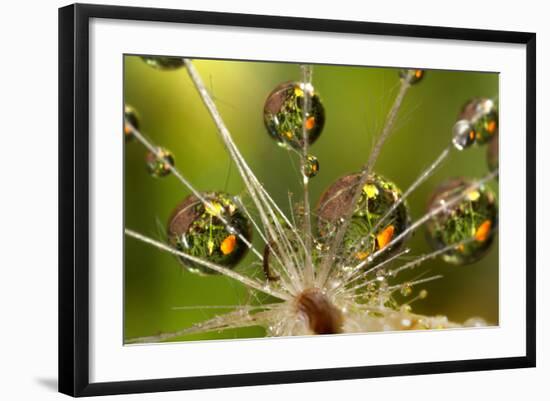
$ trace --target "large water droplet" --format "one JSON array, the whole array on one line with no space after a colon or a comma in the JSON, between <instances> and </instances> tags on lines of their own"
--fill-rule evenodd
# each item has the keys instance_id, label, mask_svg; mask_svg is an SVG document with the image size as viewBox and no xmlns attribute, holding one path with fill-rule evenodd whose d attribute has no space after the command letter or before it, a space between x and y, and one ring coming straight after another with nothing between
<instances>
[{"instance_id":1,"label":"large water droplet","mask_svg":"<svg viewBox=\"0 0 550 401\"><path fill-rule=\"evenodd\" d=\"M492 243L498 214L494 193L487 186L481 186L467 193L462 200L453 205L450 201L463 195L467 190L473 186L473 181L462 178L455 178L444 182L433 193L429 202L428 210L434 210L443 204L447 205L446 209L433 217L426 225L427 239L434 249L440 249L456 244L454 248L443 254L442 257L446 262L459 265L475 262L485 255Z\"/></svg>"},{"instance_id":2,"label":"large water droplet","mask_svg":"<svg viewBox=\"0 0 550 401\"><path fill-rule=\"evenodd\" d=\"M167 232L170 243L183 252L229 268L235 267L247 253L248 247L238 235L241 235L250 242L252 237L252 230L249 220L233 201L231 196L222 192L201 193L204 199L210 203L208 208L194 195L189 195L175 208L169 220ZM213 270L180 257L181 263L189 270L197 273L216 274ZM224 218L235 231L228 231L220 216ZM185 241L180 240L185 237Z\"/></svg>"},{"instance_id":3,"label":"large water droplet","mask_svg":"<svg viewBox=\"0 0 550 401\"><path fill-rule=\"evenodd\" d=\"M350 223L345 233L343 247L346 257L352 257L357 261L364 261L371 262L373 253L389 246L387 250L376 258L377 262L385 260L396 252L406 239L406 237L395 243L391 242L410 225L409 211L406 202L402 202L396 207L386 216L393 206L402 196L401 190L392 182L378 174L371 174L361 191L359 198L353 208ZM360 178L360 174L352 174L340 178L324 191L316 208L318 219L318 229L321 238L330 236L343 221L343 218L352 206L351 203L357 190L357 184ZM385 221L380 221L385 215Z\"/></svg>"},{"instance_id":4,"label":"large water droplet","mask_svg":"<svg viewBox=\"0 0 550 401\"><path fill-rule=\"evenodd\" d=\"M267 97L264 107L264 123L267 130L271 137L275 139L280 145L290 146L295 149L302 150L304 143L304 127L306 131L309 145L313 144L319 137L324 126L325 120L325 112L323 106L319 97L310 84L306 88L302 83L296 82L286 82L276 87ZM308 95L309 101L309 111L305 117L304 122L304 96Z\"/></svg>"}]
</instances>

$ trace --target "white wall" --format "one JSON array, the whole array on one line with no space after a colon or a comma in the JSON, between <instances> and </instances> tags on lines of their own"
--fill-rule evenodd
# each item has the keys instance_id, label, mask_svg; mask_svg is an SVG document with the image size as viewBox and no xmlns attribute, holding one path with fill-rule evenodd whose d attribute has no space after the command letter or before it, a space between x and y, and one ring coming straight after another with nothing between
<instances>
[{"instance_id":1,"label":"white wall","mask_svg":"<svg viewBox=\"0 0 550 401\"><path fill-rule=\"evenodd\" d=\"M0 158L3 165L0 182L0 268L3 274L0 284L0 398L10 400L47 400L64 398L55 392L57 365L57 90L57 7L67 4L60 1L31 1L3 3L1 15L0 108L0 136L3 147ZM168 1L109 1L113 4L136 5L311 17L527 31L536 31L538 46L538 125L538 200L538 369L391 378L279 386L126 396L126 399L170 400L175 399L209 400L220 399L263 400L313 398L319 400L352 397L359 399L454 400L494 398L507 399L517 398L546 399L548 390L543 380L550 378L550 357L545 339L550 297L543 292L550 281L545 266L550 255L544 227L550 227L550 216L542 206L549 203L550 189L545 185L545 174L550 174L550 161L545 156L550 146L548 135L549 121L544 112L550 108L550 79L542 72L549 69L550 41L549 12L544 8L545 2L530 0L507 2L493 0L449 2L436 1L420 2L410 1L364 2L348 0L334 2L283 0L265 2L208 0Z\"/></svg>"}]
</instances>

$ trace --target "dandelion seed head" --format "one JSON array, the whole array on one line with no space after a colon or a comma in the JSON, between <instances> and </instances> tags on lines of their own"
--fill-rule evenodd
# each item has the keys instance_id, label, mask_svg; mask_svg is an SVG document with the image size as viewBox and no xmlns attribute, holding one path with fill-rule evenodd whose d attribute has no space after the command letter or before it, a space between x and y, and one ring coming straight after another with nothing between
<instances>
[{"instance_id":1,"label":"dandelion seed head","mask_svg":"<svg viewBox=\"0 0 550 401\"><path fill-rule=\"evenodd\" d=\"M189 334L252 326L264 327L268 336L289 336L451 328L461 326L440 315L431 317L413 313L412 301L426 298L428 293L422 288L414 298L413 287L441 276L434 276L413 280L401 277L401 272L416 268L429 259L455 252L474 243L490 243L493 220L476 221L468 229L469 235L438 245L432 253L418 256L405 264L399 259L410 250L399 250L412 233L427 223L436 221L465 202L474 203L484 198L483 181L472 180L464 194L437 198L423 217L412 223L405 200L416 187L424 182L446 157L448 148L404 193L391 181L377 174L373 168L383 143L392 131L398 110L407 91L425 78L424 70L399 70L401 88L377 143L366 164L358 172L347 176L321 198L315 211L309 210L308 180L319 173L319 162L306 151L319 137L325 121L324 107L311 81L311 68L303 68L303 82L291 81L277 86L268 96L264 106L264 123L269 134L287 151L300 156L304 190L303 201L291 204L291 218L286 216L267 191L243 157L213 100L190 59L158 60L148 56L146 63L158 69L181 69L187 73L213 120L222 141L243 182L251 211L236 197L198 192L173 163L168 168L193 194L193 213L183 221L169 222L169 245L134 234L130 235L177 257L183 264L205 272L215 272L238 282L256 294L262 293L271 298L255 306L252 301L173 333L133 339L136 343L163 341ZM461 117L466 122L460 130L461 138L453 137L448 143L462 150L470 145L463 141L471 141L470 128L475 127L477 136L496 132L495 103L487 98L463 109ZM224 260L250 248L260 267L252 276L232 270L241 259ZM256 229L264 248L259 250L251 242L251 227ZM150 149L156 147L135 128L137 140ZM487 323L480 318L471 318L463 326L477 327ZM161 163L164 169L165 157L155 157L153 161ZM187 215L180 210L174 215L181 219Z\"/></svg>"}]
</instances>

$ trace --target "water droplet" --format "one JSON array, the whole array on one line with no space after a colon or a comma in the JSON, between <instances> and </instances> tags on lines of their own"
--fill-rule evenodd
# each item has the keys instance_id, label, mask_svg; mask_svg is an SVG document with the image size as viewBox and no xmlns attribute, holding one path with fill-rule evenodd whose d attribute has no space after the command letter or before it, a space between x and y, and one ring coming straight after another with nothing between
<instances>
[{"instance_id":1,"label":"water droplet","mask_svg":"<svg viewBox=\"0 0 550 401\"><path fill-rule=\"evenodd\" d=\"M475 132L475 139L476 143L481 144L487 143L490 139L498 133L498 109L496 104L491 99L485 98L473 98L464 105L460 114L459 115L458 120L466 120L471 124Z\"/></svg>"},{"instance_id":2,"label":"water droplet","mask_svg":"<svg viewBox=\"0 0 550 401\"><path fill-rule=\"evenodd\" d=\"M450 206L427 222L426 227L427 238L433 249L441 249L455 244L457 246L442 255L443 260L452 264L461 265L475 262L485 255L492 243L498 214L494 193L487 187L481 186L467 193L463 200ZM473 181L463 178L456 178L445 181L436 189L428 203L428 209L432 210L439 207L441 199L451 200L462 194L473 185Z\"/></svg>"},{"instance_id":3,"label":"water droplet","mask_svg":"<svg viewBox=\"0 0 550 401\"><path fill-rule=\"evenodd\" d=\"M320 166L319 165L318 159L314 156L312 155L308 155L304 163L302 170L302 174L307 177L310 178L314 177L318 174Z\"/></svg>"},{"instance_id":4,"label":"water droplet","mask_svg":"<svg viewBox=\"0 0 550 401\"><path fill-rule=\"evenodd\" d=\"M183 58L177 57L141 56L142 60L148 65L154 68L162 70L174 70L180 68L184 66Z\"/></svg>"},{"instance_id":5,"label":"water droplet","mask_svg":"<svg viewBox=\"0 0 550 401\"><path fill-rule=\"evenodd\" d=\"M125 105L124 110L124 130L123 128L125 140L127 142L133 138L132 131L133 131L132 127L139 131L140 124L140 120L137 111L133 107L129 105Z\"/></svg>"},{"instance_id":6,"label":"water droplet","mask_svg":"<svg viewBox=\"0 0 550 401\"><path fill-rule=\"evenodd\" d=\"M171 171L169 166L174 166L175 162L174 157L170 151L164 148L158 148L158 153L156 154L150 151L146 153L146 158L147 169L150 175L157 178L163 177L168 175Z\"/></svg>"},{"instance_id":7,"label":"water droplet","mask_svg":"<svg viewBox=\"0 0 550 401\"><path fill-rule=\"evenodd\" d=\"M390 243L408 227L410 223L409 211L406 202L401 203L380 223L380 219L386 215L395 203L402 195L401 190L392 182L377 174L371 174L363 188L353 210L350 222L344 237L344 248L345 256L349 255L360 261L370 262L374 253L382 248L391 247L376 258L377 262L385 260L396 252L407 238L390 245ZM348 212L357 189L357 184L360 178L360 174L352 174L340 178L324 191L316 208L319 234L321 239L332 231L331 227L341 224L344 215Z\"/></svg>"},{"instance_id":8,"label":"water droplet","mask_svg":"<svg viewBox=\"0 0 550 401\"><path fill-rule=\"evenodd\" d=\"M380 282L383 282L386 278L386 271L383 269L378 269L376 272L376 280Z\"/></svg>"},{"instance_id":9,"label":"water droplet","mask_svg":"<svg viewBox=\"0 0 550 401\"><path fill-rule=\"evenodd\" d=\"M425 71L420 69L400 69L399 72L399 77L403 80L407 80L411 85L419 82L423 79L425 75Z\"/></svg>"},{"instance_id":10,"label":"water droplet","mask_svg":"<svg viewBox=\"0 0 550 401\"><path fill-rule=\"evenodd\" d=\"M403 313L410 313L412 309L410 305L408 304L403 304L402 306L401 304L400 311Z\"/></svg>"},{"instance_id":11,"label":"water droplet","mask_svg":"<svg viewBox=\"0 0 550 401\"><path fill-rule=\"evenodd\" d=\"M169 220L167 231L169 242L179 250L188 254L225 267L232 268L236 266L247 253L248 247L242 239L236 233L241 235L250 243L252 236L252 230L249 220L233 201L231 196L222 192L201 193L201 195L212 206L208 209L195 195L189 195L175 208ZM196 273L217 274L210 269L181 257L180 262L189 270ZM233 230L229 231L220 216L224 218ZM214 208L216 213L211 213ZM180 240L185 237L185 241Z\"/></svg>"},{"instance_id":12,"label":"water droplet","mask_svg":"<svg viewBox=\"0 0 550 401\"><path fill-rule=\"evenodd\" d=\"M286 82L277 86L267 97L264 107L264 123L268 132L279 144L293 147L294 149L301 150L304 143L304 127L306 130L309 145L313 144L319 137L324 126L325 120L325 112L323 106L319 97L311 85L305 87L302 83L296 82ZM303 109L304 103L304 95L309 96L310 104L309 111L304 121Z\"/></svg>"},{"instance_id":13,"label":"water droplet","mask_svg":"<svg viewBox=\"0 0 550 401\"><path fill-rule=\"evenodd\" d=\"M454 146L459 150L463 150L469 147L475 143L476 134L474 129L470 122L466 120L458 120L453 127L453 136L452 141Z\"/></svg>"},{"instance_id":14,"label":"water droplet","mask_svg":"<svg viewBox=\"0 0 550 401\"><path fill-rule=\"evenodd\" d=\"M400 290L401 295L402 295L405 297L409 296L412 292L412 286L410 282L405 282L407 283L402 284Z\"/></svg>"}]
</instances>

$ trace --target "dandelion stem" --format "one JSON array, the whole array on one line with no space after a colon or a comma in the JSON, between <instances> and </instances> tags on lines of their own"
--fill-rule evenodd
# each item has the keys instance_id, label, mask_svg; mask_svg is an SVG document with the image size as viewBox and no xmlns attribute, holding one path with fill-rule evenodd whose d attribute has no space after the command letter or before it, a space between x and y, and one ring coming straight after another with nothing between
<instances>
[{"instance_id":1,"label":"dandelion stem","mask_svg":"<svg viewBox=\"0 0 550 401\"><path fill-rule=\"evenodd\" d=\"M246 327L264 324L270 315L263 312L259 312L252 314L248 313L250 309L246 308L240 308L234 311L219 315L203 322L198 323L190 327L172 332L165 333L161 333L157 335L142 337L132 338L126 341L126 344L157 343L186 335L210 332L216 330L224 330L233 328ZM268 309L270 305L264 305L264 308Z\"/></svg>"},{"instance_id":2,"label":"dandelion stem","mask_svg":"<svg viewBox=\"0 0 550 401\"><path fill-rule=\"evenodd\" d=\"M406 283L412 287L417 285L422 284L439 279L443 278L445 276L441 275L435 275L426 278L417 280L408 283ZM402 288L403 284L398 284L400 285L396 285L388 287L387 290L392 292L394 291Z\"/></svg>"},{"instance_id":3,"label":"dandelion stem","mask_svg":"<svg viewBox=\"0 0 550 401\"><path fill-rule=\"evenodd\" d=\"M379 220L374 226L369 234L370 235L377 231L377 230L396 208L404 202L412 192L418 188L422 183L426 181L440 164L446 159L450 152L452 145L449 145L438 157L410 186L403 194Z\"/></svg>"},{"instance_id":4,"label":"dandelion stem","mask_svg":"<svg viewBox=\"0 0 550 401\"><path fill-rule=\"evenodd\" d=\"M245 184L251 197L255 204L264 226L272 239L281 244L281 258L286 262L282 265L288 270L289 276L294 278L291 282L298 285L300 284L298 268L300 261L298 261L296 253L292 251L292 245L284 229L279 222L279 217L282 217L295 236L296 242L301 244L305 249L305 245L296 230L290 223L284 214L276 206L256 177L240 153L216 106L191 60L184 58L184 63L188 74L208 111L215 125ZM274 206L280 216L275 215ZM292 288L296 291L300 288Z\"/></svg>"},{"instance_id":5,"label":"dandelion stem","mask_svg":"<svg viewBox=\"0 0 550 401\"><path fill-rule=\"evenodd\" d=\"M409 79L402 79L399 91L389 112L382 132L369 156L367 163L364 166L360 174L360 178L353 197L349 205L347 210L342 217L342 224L338 228L331 242L328 254L324 259L321 266L321 271L319 279L319 284L324 285L329 275L334 258L336 253L342 244L345 233L349 225L354 208L371 173L375 163L380 153L385 142L391 133L403 100L410 86Z\"/></svg>"},{"instance_id":6,"label":"dandelion stem","mask_svg":"<svg viewBox=\"0 0 550 401\"><path fill-rule=\"evenodd\" d=\"M236 198L237 203L247 216L250 220L264 242L265 243L264 254L266 256L266 249L269 249L269 254L272 254L280 265L283 263L279 255L277 250L270 241L268 241L260 228L257 223L252 217L248 209L244 204L240 198ZM287 274L283 279L288 289L293 285L287 280L290 278ZM268 260L264 255L263 259L263 266L270 262ZM265 272L265 266L264 269Z\"/></svg>"},{"instance_id":7,"label":"dandelion stem","mask_svg":"<svg viewBox=\"0 0 550 401\"><path fill-rule=\"evenodd\" d=\"M177 168L170 163L166 162L165 165L178 180L183 183L186 188L190 190L197 199L209 210L217 210L213 206L210 201L203 197L201 193L194 188L190 181L185 178ZM164 160L164 156L160 148L154 145L138 130L128 121L126 119L126 123L131 129L132 135L141 143L160 160ZM261 260L263 260L262 254L253 246L251 242L229 223L222 213L220 213L215 216L220 219L228 232L235 233L242 242Z\"/></svg>"},{"instance_id":8,"label":"dandelion stem","mask_svg":"<svg viewBox=\"0 0 550 401\"><path fill-rule=\"evenodd\" d=\"M175 306L170 309L175 310L199 310L206 309L204 310L211 309L232 309L247 310L268 309L268 305L194 305L190 306Z\"/></svg>"},{"instance_id":9,"label":"dandelion stem","mask_svg":"<svg viewBox=\"0 0 550 401\"><path fill-rule=\"evenodd\" d=\"M379 269L395 260L400 257L410 252L410 248L406 248L385 260L373 267L363 272L360 270L356 270L354 269L352 274L345 280L345 285L348 285L356 281L365 277L374 271Z\"/></svg>"},{"instance_id":10,"label":"dandelion stem","mask_svg":"<svg viewBox=\"0 0 550 401\"><path fill-rule=\"evenodd\" d=\"M403 271L418 266L427 260L429 260L453 250L462 245L466 245L475 239L472 237L454 244L449 245L442 248L434 251L430 253L425 254L397 268L390 273L394 276Z\"/></svg>"},{"instance_id":11,"label":"dandelion stem","mask_svg":"<svg viewBox=\"0 0 550 401\"><path fill-rule=\"evenodd\" d=\"M449 144L431 165L425 170L422 173L410 186L397 201L395 201L385 214L380 218L365 237L358 240L350 254L352 255L360 249L364 244L364 238L370 238L389 217L410 195L414 191L424 182L426 181L448 156L452 148L452 144Z\"/></svg>"},{"instance_id":12,"label":"dandelion stem","mask_svg":"<svg viewBox=\"0 0 550 401\"><path fill-rule=\"evenodd\" d=\"M303 142L301 160L301 170L303 179L304 205L305 262L304 275L305 286L308 287L313 284L314 274L312 256L312 240L311 217L309 194L309 178L305 173L307 167L308 159L309 135L306 122L311 108L311 97L309 89L312 81L312 67L309 65L302 65L301 67L304 98L303 114L302 121L302 132Z\"/></svg>"},{"instance_id":13,"label":"dandelion stem","mask_svg":"<svg viewBox=\"0 0 550 401\"><path fill-rule=\"evenodd\" d=\"M290 299L289 295L272 288L264 283L252 279L227 268L207 261L180 251L161 242L148 237L130 229L125 229L125 234L136 239L153 246L159 249L198 264L218 273L242 283L246 286L277 298L284 300Z\"/></svg>"}]
</instances>

